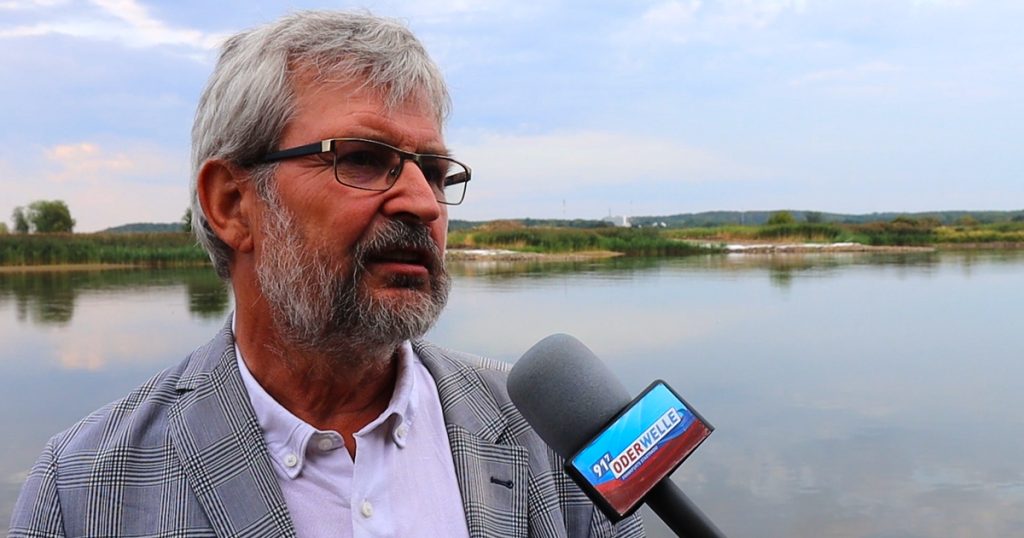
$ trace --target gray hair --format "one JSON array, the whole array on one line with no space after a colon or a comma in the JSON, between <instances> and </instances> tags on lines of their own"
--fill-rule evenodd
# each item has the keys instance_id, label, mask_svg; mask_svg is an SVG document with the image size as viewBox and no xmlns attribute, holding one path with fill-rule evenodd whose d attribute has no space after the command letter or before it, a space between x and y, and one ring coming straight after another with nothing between
<instances>
[{"instance_id":1,"label":"gray hair","mask_svg":"<svg viewBox=\"0 0 1024 538\"><path fill-rule=\"evenodd\" d=\"M305 11L289 15L272 23L239 33L226 40L215 68L199 101L192 131L192 228L199 242L208 253L219 277L230 280L229 264L234 251L215 235L200 204L196 187L199 170L209 159L224 159L249 170L257 192L265 199L274 175L275 165L259 165L259 158L277 148L282 132L294 113L294 75L312 70L317 81L329 84L359 82L366 88L379 92L386 106L393 107L412 98L420 99L433 110L439 126L446 120L450 107L450 98L440 71L415 36L402 23L364 13L325 11Z\"/></svg>"}]
</instances>

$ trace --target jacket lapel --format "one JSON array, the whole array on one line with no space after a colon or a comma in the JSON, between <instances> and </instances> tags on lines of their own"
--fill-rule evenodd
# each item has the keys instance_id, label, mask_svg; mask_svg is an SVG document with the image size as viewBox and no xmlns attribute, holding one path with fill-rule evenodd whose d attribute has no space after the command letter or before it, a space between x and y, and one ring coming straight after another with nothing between
<instances>
[{"instance_id":1,"label":"jacket lapel","mask_svg":"<svg viewBox=\"0 0 1024 538\"><path fill-rule=\"evenodd\" d=\"M188 481L218 537L246 537L295 537L295 532L269 460L264 441L238 370L230 322L211 342L195 351L177 386L179 396L169 414L171 440L181 462Z\"/></svg>"},{"instance_id":2,"label":"jacket lapel","mask_svg":"<svg viewBox=\"0 0 1024 538\"><path fill-rule=\"evenodd\" d=\"M501 409L484 381L474 369L454 359L435 346L421 341L415 341L412 346L436 381L470 536L495 536L526 537L528 529L527 498L530 474L528 449L517 444Z\"/></svg>"}]
</instances>

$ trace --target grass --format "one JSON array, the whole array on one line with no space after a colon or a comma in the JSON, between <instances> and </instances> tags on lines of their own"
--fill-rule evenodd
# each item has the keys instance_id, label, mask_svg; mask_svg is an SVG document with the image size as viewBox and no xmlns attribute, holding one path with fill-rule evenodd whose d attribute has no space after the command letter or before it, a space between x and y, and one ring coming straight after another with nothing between
<instances>
[{"instance_id":1,"label":"grass","mask_svg":"<svg viewBox=\"0 0 1024 538\"><path fill-rule=\"evenodd\" d=\"M208 264L208 258L189 233L102 234L12 234L0 235L0 265L40 265L95 264L150 265L156 266Z\"/></svg>"},{"instance_id":2,"label":"grass","mask_svg":"<svg viewBox=\"0 0 1024 538\"><path fill-rule=\"evenodd\" d=\"M880 222L861 224L823 223L798 223L767 226L734 226L670 229L663 232L667 237L685 240L696 240L714 242L768 241L789 243L798 242L822 243L833 242L853 242L876 246L921 246L941 244L974 244L1015 245L1024 244L1024 222L1010 222L964 226L943 226L931 221L900 218L890 222Z\"/></svg>"},{"instance_id":3,"label":"grass","mask_svg":"<svg viewBox=\"0 0 1024 538\"><path fill-rule=\"evenodd\" d=\"M631 256L679 256L706 252L710 249L695 245L666 236L656 229L614 228L610 227L589 229L538 227L516 227L493 229L487 227L453 232L449 235L448 248L495 248L537 253L569 253L599 251L609 251Z\"/></svg>"},{"instance_id":4,"label":"grass","mask_svg":"<svg viewBox=\"0 0 1024 538\"><path fill-rule=\"evenodd\" d=\"M893 221L862 224L820 223L795 223L759 226L731 226L675 229L602 227L590 228L529 227L514 223L498 223L449 232L448 248L495 248L538 253L578 253L598 251L613 252L629 256L677 256L713 252L718 249L697 245L692 242L717 243L752 241L788 242L853 242L878 246L963 245L1024 246L1024 222L1009 222L955 226L944 226L926 219L917 220L901 217ZM110 233L102 234L0 234L0 266L83 265L81 264L163 266L209 264L207 256L188 233Z\"/></svg>"}]
</instances>

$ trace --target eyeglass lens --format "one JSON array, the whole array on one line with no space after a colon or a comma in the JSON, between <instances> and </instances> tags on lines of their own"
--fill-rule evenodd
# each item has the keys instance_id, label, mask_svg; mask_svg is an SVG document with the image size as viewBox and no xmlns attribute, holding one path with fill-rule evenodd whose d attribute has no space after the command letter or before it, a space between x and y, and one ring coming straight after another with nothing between
<instances>
[{"instance_id":1,"label":"eyeglass lens","mask_svg":"<svg viewBox=\"0 0 1024 538\"><path fill-rule=\"evenodd\" d=\"M334 164L336 177L339 182L356 188L382 191L391 188L401 174L403 161L409 160L390 147L367 141L349 141L336 141L334 149ZM455 161L443 157L431 156L423 156L418 159L417 163L440 203L457 204L461 202L465 192L467 171L464 167Z\"/></svg>"}]
</instances>

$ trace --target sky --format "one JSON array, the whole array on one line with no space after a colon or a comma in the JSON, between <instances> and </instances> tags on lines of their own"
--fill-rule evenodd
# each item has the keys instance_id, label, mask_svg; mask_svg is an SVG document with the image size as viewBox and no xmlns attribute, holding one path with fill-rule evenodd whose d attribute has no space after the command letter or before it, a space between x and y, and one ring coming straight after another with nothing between
<instances>
[{"instance_id":1,"label":"sky","mask_svg":"<svg viewBox=\"0 0 1024 538\"><path fill-rule=\"evenodd\" d=\"M129 222L178 222L188 206L190 129L195 106L225 36L304 8L361 9L402 20L420 37L448 80L455 108L446 129L446 144L475 170L465 203L449 211L452 219L571 218L660 215L717 210L808 210L849 213L949 210L1016 210L1024 208L1024 31L1024 2L1013 0L638 0L629 2L490 0L339 2L84 0L0 0L0 220L11 224L12 209L40 199L64 199L77 223L75 231L90 232Z\"/></svg>"}]
</instances>

